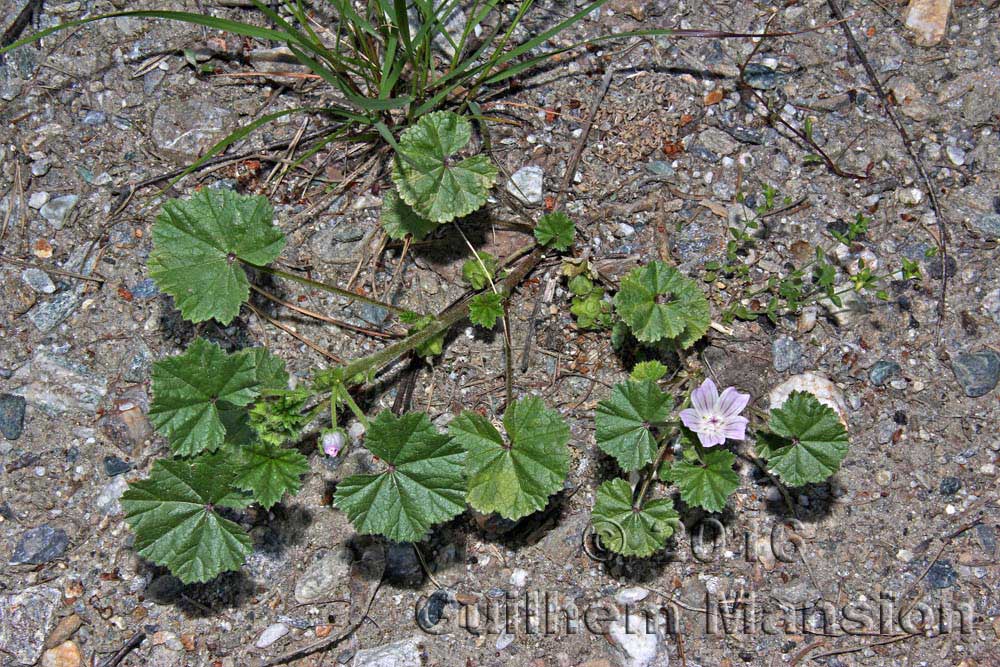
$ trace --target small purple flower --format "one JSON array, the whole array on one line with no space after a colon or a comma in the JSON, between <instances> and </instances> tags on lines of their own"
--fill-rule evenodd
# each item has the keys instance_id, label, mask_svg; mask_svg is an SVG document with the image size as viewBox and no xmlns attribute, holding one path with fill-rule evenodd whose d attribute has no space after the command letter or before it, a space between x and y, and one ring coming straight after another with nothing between
<instances>
[{"instance_id":1,"label":"small purple flower","mask_svg":"<svg viewBox=\"0 0 1000 667\"><path fill-rule=\"evenodd\" d=\"M322 437L321 443L323 451L330 457L336 457L343 447L346 442L345 436L342 430L326 431Z\"/></svg>"},{"instance_id":2,"label":"small purple flower","mask_svg":"<svg viewBox=\"0 0 1000 667\"><path fill-rule=\"evenodd\" d=\"M720 396L712 379L706 379L701 386L691 393L691 402L693 407L681 411L680 416L684 425L698 434L699 439L704 448L723 444L727 438L738 440L745 440L745 431L748 419L738 415L747 406L750 396L739 392L733 387L726 388Z\"/></svg>"}]
</instances>

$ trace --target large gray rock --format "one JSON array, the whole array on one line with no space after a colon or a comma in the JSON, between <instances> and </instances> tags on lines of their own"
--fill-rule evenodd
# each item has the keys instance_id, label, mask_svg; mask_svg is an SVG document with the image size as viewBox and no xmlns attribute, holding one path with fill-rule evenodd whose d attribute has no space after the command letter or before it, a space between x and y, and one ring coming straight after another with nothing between
<instances>
[{"instance_id":1,"label":"large gray rock","mask_svg":"<svg viewBox=\"0 0 1000 667\"><path fill-rule=\"evenodd\" d=\"M418 637L411 638L374 648L361 650L356 653L352 663L353 667L421 667L422 663Z\"/></svg>"},{"instance_id":2,"label":"large gray rock","mask_svg":"<svg viewBox=\"0 0 1000 667\"><path fill-rule=\"evenodd\" d=\"M99 376L85 366L61 356L42 351L37 353L30 361L17 370L12 379L12 383L16 388L11 393L22 396L30 404L53 416L72 411L94 413L107 391L107 379Z\"/></svg>"},{"instance_id":3,"label":"large gray rock","mask_svg":"<svg viewBox=\"0 0 1000 667\"><path fill-rule=\"evenodd\" d=\"M30 564L37 565L46 563L61 557L65 552L70 542L65 531L48 525L43 525L26 531L17 544L11 558L11 564Z\"/></svg>"},{"instance_id":4,"label":"large gray rock","mask_svg":"<svg viewBox=\"0 0 1000 667\"><path fill-rule=\"evenodd\" d=\"M296 583L294 591L295 598L299 603L306 604L321 600L334 598L339 587L346 586L350 573L351 555L348 549L342 549L326 555L315 562L306 570Z\"/></svg>"},{"instance_id":5,"label":"large gray rock","mask_svg":"<svg viewBox=\"0 0 1000 667\"><path fill-rule=\"evenodd\" d=\"M46 637L51 629L55 609L61 601L61 594L57 589L46 586L36 586L14 594L0 597L0 651L4 665L31 665L36 663L41 655Z\"/></svg>"}]
</instances>

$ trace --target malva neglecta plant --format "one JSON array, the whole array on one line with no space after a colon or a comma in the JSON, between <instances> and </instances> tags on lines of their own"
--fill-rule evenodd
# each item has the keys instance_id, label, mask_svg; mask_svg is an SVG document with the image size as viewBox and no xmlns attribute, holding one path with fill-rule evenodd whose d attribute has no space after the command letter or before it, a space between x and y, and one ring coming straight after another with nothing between
<instances>
[{"instance_id":1,"label":"malva neglecta plant","mask_svg":"<svg viewBox=\"0 0 1000 667\"><path fill-rule=\"evenodd\" d=\"M310 425L320 428L318 446L325 456L344 456L351 442L343 427L352 416L364 431L363 446L378 460L379 473L349 476L338 483L333 501L359 532L402 542L420 542L433 527L471 509L515 521L545 508L566 481L571 458L569 426L536 396L513 397L511 380L511 336L506 311L508 298L545 255L570 251L576 233L572 220L560 209L545 214L533 224L533 242L502 260L475 249L461 231L461 220L484 205L499 173L486 153L470 154L474 118L488 141L480 102L483 92L576 45L538 53L538 47L606 2L593 1L558 24L516 45L511 39L534 0L507 6L493 0L475 4L457 39L446 26L460 3L328 0L334 22L321 29L306 2L283 0L280 9L252 0L271 27L183 12L129 11L93 17L48 29L0 49L0 54L64 29L120 15L175 20L284 44L298 62L329 85L337 100L268 114L224 138L173 182L262 125L293 113L322 114L333 121L329 131L300 155L297 165L338 139L391 148L393 189L384 195L380 222L387 237L407 243L428 238L443 224L455 225L473 254L461 272L472 290L441 314L420 313L273 267L286 242L267 199L208 187L186 199L166 201L154 225L149 275L189 321L230 323L249 302L251 290L268 294L252 284L247 269L385 308L409 328L406 336L369 355L315 373L292 389L283 361L261 347L230 353L199 337L181 354L154 363L150 421L168 443L173 457L154 462L148 478L130 484L121 501L140 556L165 566L185 583L205 581L241 565L253 548L235 513L254 504L267 509L299 490L310 461L297 447ZM656 483L675 483L685 504L719 512L738 485L734 455L723 444L746 436L745 396L731 387L718 396L710 379L695 389L683 355L705 335L711 323L711 308L698 283L658 260L627 273L618 286L596 284L597 275L584 259L564 263L572 298L571 309L581 329L611 328L614 345L645 358L596 410L597 445L639 481L609 480L597 489L592 521L606 547L625 556L648 556L663 546L679 520L670 497L649 497ZM499 421L466 410L441 433L423 412L367 416L352 394L404 355L440 356L448 329L465 320L489 330L502 323L507 371L505 411ZM793 394L783 406L773 406L768 425L754 428L758 452L773 473L790 486L822 481L837 470L847 451L847 433L833 411L808 394ZM634 35L672 35L674 30L600 36L588 43ZM666 362L679 365L670 382Z\"/></svg>"},{"instance_id":2,"label":"malva neglecta plant","mask_svg":"<svg viewBox=\"0 0 1000 667\"><path fill-rule=\"evenodd\" d=\"M441 353L444 331L464 319L491 328L503 315L506 299L527 270L474 250L462 272L474 292L458 306L435 317L380 303L410 326L410 335L370 355L313 374L312 379L291 390L283 362L262 347L227 353L209 341L197 338L184 353L154 363L150 420L169 443L173 458L156 461L147 479L132 483L121 499L140 556L167 567L184 582L207 581L223 571L238 569L251 550L250 538L231 513L255 503L267 509L299 489L310 462L296 447L309 424L320 423L319 449L327 456L344 456L348 440L342 425L352 415L364 428L363 444L382 468L377 474L352 475L338 482L333 501L359 532L405 542L421 541L433 527L471 508L515 520L543 509L565 483L571 458L569 429L562 417L533 395L508 400L501 422L466 410L441 433L423 412L364 414L351 392L410 351L426 357ZM741 439L746 423L739 415L747 399L730 388L718 397L710 380L690 395L691 408L675 414L673 398L658 386L668 367L658 359L642 362L596 411L597 443L624 471L644 473L634 489L624 478L603 483L598 490L593 520L608 547L624 555L648 556L664 544L678 518L670 498L646 499L655 480L673 481L687 504L718 512L738 485L731 452L716 446L726 439ZM187 199L166 202L154 225L149 274L191 322L232 322L251 294L248 268L375 304L376 300L269 267L283 249L284 236L273 224L273 210L264 198L205 187ZM484 202L497 172L483 155L448 160L469 141L468 122L449 111L427 115L401 136L394 178L398 191L385 197L382 221L386 230L409 237L429 234L436 226L466 215ZM712 314L698 284L663 262L655 261L624 276L607 316L653 354L668 347L679 353L692 346L707 332ZM819 481L834 473L846 453L846 432L831 410L810 396L794 394L785 405L773 410L766 440L758 433L758 447L776 474L791 485ZM541 218L529 257L571 248L575 232L572 222L562 213ZM671 463L666 456L677 447L682 454Z\"/></svg>"}]
</instances>

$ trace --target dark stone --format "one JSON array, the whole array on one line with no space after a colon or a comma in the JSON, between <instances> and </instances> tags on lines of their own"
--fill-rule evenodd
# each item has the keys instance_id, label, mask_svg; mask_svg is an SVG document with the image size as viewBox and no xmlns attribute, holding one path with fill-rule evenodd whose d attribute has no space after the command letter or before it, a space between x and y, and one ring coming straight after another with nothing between
<instances>
[{"instance_id":1,"label":"dark stone","mask_svg":"<svg viewBox=\"0 0 1000 667\"><path fill-rule=\"evenodd\" d=\"M131 288L129 289L135 299L147 300L151 299L159 295L159 291L152 279L148 278L141 281Z\"/></svg>"},{"instance_id":2,"label":"dark stone","mask_svg":"<svg viewBox=\"0 0 1000 667\"><path fill-rule=\"evenodd\" d=\"M424 576L423 570L414 550L414 545L407 543L392 543L387 547L386 557L385 576L392 584L409 587L417 586L422 583Z\"/></svg>"},{"instance_id":3,"label":"dark stone","mask_svg":"<svg viewBox=\"0 0 1000 667\"><path fill-rule=\"evenodd\" d=\"M104 466L106 473L109 477L114 477L128 472L132 469L132 465L116 456L107 456L104 460Z\"/></svg>"},{"instance_id":4,"label":"dark stone","mask_svg":"<svg viewBox=\"0 0 1000 667\"><path fill-rule=\"evenodd\" d=\"M938 589L948 588L954 585L958 579L958 574L953 568L949 561L942 559L934 563L927 572L926 581L931 588Z\"/></svg>"},{"instance_id":5,"label":"dark stone","mask_svg":"<svg viewBox=\"0 0 1000 667\"><path fill-rule=\"evenodd\" d=\"M949 476L942 479L939 486L939 490L942 495L950 496L956 494L960 489L962 485L961 480L956 477Z\"/></svg>"},{"instance_id":6,"label":"dark stone","mask_svg":"<svg viewBox=\"0 0 1000 667\"><path fill-rule=\"evenodd\" d=\"M417 619L419 626L423 629L431 628L438 624L442 617L445 607L452 603L452 596L448 591L442 590L437 590L428 598L426 602L418 611Z\"/></svg>"},{"instance_id":7,"label":"dark stone","mask_svg":"<svg viewBox=\"0 0 1000 667\"><path fill-rule=\"evenodd\" d=\"M24 397L5 393L0 395L0 433L9 440L15 440L19 438L23 430L26 401Z\"/></svg>"},{"instance_id":8,"label":"dark stone","mask_svg":"<svg viewBox=\"0 0 1000 667\"><path fill-rule=\"evenodd\" d=\"M761 64L751 63L746 66L744 73L744 78L747 84L756 89L772 89L777 87L783 83L787 76Z\"/></svg>"},{"instance_id":9,"label":"dark stone","mask_svg":"<svg viewBox=\"0 0 1000 667\"><path fill-rule=\"evenodd\" d=\"M27 531L16 546L11 559L11 564L43 564L58 558L64 554L69 544L68 536L64 530L53 528L47 524Z\"/></svg>"},{"instance_id":10,"label":"dark stone","mask_svg":"<svg viewBox=\"0 0 1000 667\"><path fill-rule=\"evenodd\" d=\"M991 557L995 554L997 549L996 534L994 527L988 524L978 524L976 527L977 536L984 552Z\"/></svg>"},{"instance_id":11,"label":"dark stone","mask_svg":"<svg viewBox=\"0 0 1000 667\"><path fill-rule=\"evenodd\" d=\"M897 425L907 425L908 419L906 414L903 410L899 410L894 413L893 420Z\"/></svg>"},{"instance_id":12,"label":"dark stone","mask_svg":"<svg viewBox=\"0 0 1000 667\"><path fill-rule=\"evenodd\" d=\"M886 360L880 360L873 365L869 371L869 378L872 383L877 386L883 386L893 379L899 376L901 369L900 365L894 361Z\"/></svg>"},{"instance_id":13,"label":"dark stone","mask_svg":"<svg viewBox=\"0 0 1000 667\"><path fill-rule=\"evenodd\" d=\"M960 353L952 361L952 368L957 380L967 397L981 397L994 389L1000 379L1000 355L990 349L974 353Z\"/></svg>"}]
</instances>

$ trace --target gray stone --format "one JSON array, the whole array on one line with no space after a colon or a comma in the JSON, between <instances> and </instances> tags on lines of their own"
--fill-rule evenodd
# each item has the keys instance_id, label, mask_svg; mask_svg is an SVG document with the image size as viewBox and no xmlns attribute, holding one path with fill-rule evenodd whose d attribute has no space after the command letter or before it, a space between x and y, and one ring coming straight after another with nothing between
<instances>
[{"instance_id":1,"label":"gray stone","mask_svg":"<svg viewBox=\"0 0 1000 667\"><path fill-rule=\"evenodd\" d=\"M996 239L1000 238L1000 214L994 213L989 213L978 216L973 219L973 224L987 237L991 239Z\"/></svg>"},{"instance_id":2,"label":"gray stone","mask_svg":"<svg viewBox=\"0 0 1000 667\"><path fill-rule=\"evenodd\" d=\"M203 152L228 134L236 118L235 111L230 108L218 106L209 98L193 98L183 101L170 97L155 111L152 121L151 137L157 149L164 154L181 162L189 162L201 156Z\"/></svg>"},{"instance_id":3,"label":"gray stone","mask_svg":"<svg viewBox=\"0 0 1000 667\"><path fill-rule=\"evenodd\" d=\"M19 438L23 431L26 402L23 397L5 393L0 395L0 431L6 439L14 441Z\"/></svg>"},{"instance_id":4,"label":"gray stone","mask_svg":"<svg viewBox=\"0 0 1000 667\"><path fill-rule=\"evenodd\" d=\"M521 168L513 174L507 184L507 191L525 204L534 205L542 202L544 190L544 172L541 167L532 165Z\"/></svg>"},{"instance_id":5,"label":"gray stone","mask_svg":"<svg viewBox=\"0 0 1000 667\"><path fill-rule=\"evenodd\" d=\"M48 201L40 210L40 214L57 229L61 229L69 214L80 198L76 195L69 194L54 198Z\"/></svg>"},{"instance_id":6,"label":"gray stone","mask_svg":"<svg viewBox=\"0 0 1000 667\"><path fill-rule=\"evenodd\" d=\"M148 300L159 295L159 291L156 286L152 278L146 278L129 289L135 299Z\"/></svg>"},{"instance_id":7,"label":"gray stone","mask_svg":"<svg viewBox=\"0 0 1000 667\"><path fill-rule=\"evenodd\" d=\"M256 647L262 649L269 647L283 637L288 634L289 629L288 625L281 623L276 623L267 627L260 635L255 643Z\"/></svg>"},{"instance_id":8,"label":"gray stone","mask_svg":"<svg viewBox=\"0 0 1000 667\"><path fill-rule=\"evenodd\" d=\"M47 158L41 158L41 159L33 161L30 166L32 175L36 177L43 177L48 173L52 165L51 161Z\"/></svg>"},{"instance_id":9,"label":"gray stone","mask_svg":"<svg viewBox=\"0 0 1000 667\"><path fill-rule=\"evenodd\" d=\"M0 652L4 656L2 664L9 665L8 659L12 658L16 664L25 665L35 664L41 655L45 640L53 624L55 608L62 602L62 596L59 590L46 586L35 586L11 595L0 596Z\"/></svg>"},{"instance_id":10,"label":"gray stone","mask_svg":"<svg viewBox=\"0 0 1000 667\"><path fill-rule=\"evenodd\" d=\"M103 515L116 515L123 512L119 501L122 495L128 488L128 482L124 476L115 476L112 481L103 487L95 500L95 505L98 511Z\"/></svg>"},{"instance_id":11,"label":"gray stone","mask_svg":"<svg viewBox=\"0 0 1000 667\"><path fill-rule=\"evenodd\" d=\"M646 616L638 612L626 609L626 612L616 619L608 626L607 637L610 642L622 655L622 667L649 667L655 663L658 656L660 643L658 633L645 622Z\"/></svg>"},{"instance_id":12,"label":"gray stone","mask_svg":"<svg viewBox=\"0 0 1000 667\"><path fill-rule=\"evenodd\" d=\"M45 294L53 294L56 290L55 285L46 272L40 269L32 267L24 270L21 274L22 281L37 292Z\"/></svg>"},{"instance_id":13,"label":"gray stone","mask_svg":"<svg viewBox=\"0 0 1000 667\"><path fill-rule=\"evenodd\" d=\"M138 383L143 382L147 379L150 371L153 359L152 353L148 346L143 340L139 339L130 356L127 357L126 368L123 377L126 381Z\"/></svg>"},{"instance_id":14,"label":"gray stone","mask_svg":"<svg viewBox=\"0 0 1000 667\"><path fill-rule=\"evenodd\" d=\"M408 639L391 643L375 648L360 650L354 655L352 667L421 667L422 663L419 642L419 638L413 637Z\"/></svg>"},{"instance_id":15,"label":"gray stone","mask_svg":"<svg viewBox=\"0 0 1000 667\"><path fill-rule=\"evenodd\" d=\"M996 386L1000 377L1000 355L990 349L974 353L959 353L952 361L952 369L966 396L971 397L980 397L992 391Z\"/></svg>"},{"instance_id":16,"label":"gray stone","mask_svg":"<svg viewBox=\"0 0 1000 667\"><path fill-rule=\"evenodd\" d=\"M127 473L132 469L132 465L116 456L106 456L104 459L104 465L105 471L108 477L113 477Z\"/></svg>"},{"instance_id":17,"label":"gray stone","mask_svg":"<svg viewBox=\"0 0 1000 667\"><path fill-rule=\"evenodd\" d=\"M800 344L792 338L786 336L782 336L774 340L772 346L773 364L775 369L779 372L783 372L787 371L798 372L802 371L802 348Z\"/></svg>"},{"instance_id":18,"label":"gray stone","mask_svg":"<svg viewBox=\"0 0 1000 667\"><path fill-rule=\"evenodd\" d=\"M996 531L993 526L984 523L976 525L976 531L977 537L983 550L988 557L993 557L997 550Z\"/></svg>"},{"instance_id":19,"label":"gray stone","mask_svg":"<svg viewBox=\"0 0 1000 667\"><path fill-rule=\"evenodd\" d=\"M45 333L53 329L65 320L74 312L81 302L81 297L74 291L66 291L56 295L47 301L37 303L28 312L28 317L39 331Z\"/></svg>"},{"instance_id":20,"label":"gray stone","mask_svg":"<svg viewBox=\"0 0 1000 667\"><path fill-rule=\"evenodd\" d=\"M303 574L295 584L294 594L295 598L299 603L306 604L320 600L332 598L339 585L347 581L349 576L351 563L351 553L346 549L342 549L336 552L330 553L313 563Z\"/></svg>"},{"instance_id":21,"label":"gray stone","mask_svg":"<svg viewBox=\"0 0 1000 667\"><path fill-rule=\"evenodd\" d=\"M901 372L901 368L899 364L894 361L888 360L879 360L869 370L869 378L872 383L877 386L883 386L891 380L899 376Z\"/></svg>"},{"instance_id":22,"label":"gray stone","mask_svg":"<svg viewBox=\"0 0 1000 667\"><path fill-rule=\"evenodd\" d=\"M11 564L44 564L60 557L64 554L69 543L68 536L64 530L52 528L46 524L27 531L18 542L11 558Z\"/></svg>"},{"instance_id":23,"label":"gray stone","mask_svg":"<svg viewBox=\"0 0 1000 667\"><path fill-rule=\"evenodd\" d=\"M940 559L933 564L929 569L926 576L926 581L929 588L936 589L942 589L951 587L958 581L958 574L954 569L950 561L944 559Z\"/></svg>"},{"instance_id":24,"label":"gray stone","mask_svg":"<svg viewBox=\"0 0 1000 667\"><path fill-rule=\"evenodd\" d=\"M733 154L739 148L739 144L723 131L715 128L709 128L698 135L698 142L704 147L716 154L721 156Z\"/></svg>"},{"instance_id":25,"label":"gray stone","mask_svg":"<svg viewBox=\"0 0 1000 667\"><path fill-rule=\"evenodd\" d=\"M43 207L48 202L50 197L48 192L43 191L39 191L31 194L28 201L28 206L33 209L37 210Z\"/></svg>"},{"instance_id":26,"label":"gray stone","mask_svg":"<svg viewBox=\"0 0 1000 667\"><path fill-rule=\"evenodd\" d=\"M30 404L53 416L57 416L70 411L94 413L107 392L107 379L96 374L85 366L65 358L45 351L40 351L30 361L17 370L12 379L12 383L16 388L10 392L22 396Z\"/></svg>"},{"instance_id":27,"label":"gray stone","mask_svg":"<svg viewBox=\"0 0 1000 667\"><path fill-rule=\"evenodd\" d=\"M773 69L757 63L749 63L745 69L744 74L745 81L752 87L758 89L772 89L782 84L788 76Z\"/></svg>"},{"instance_id":28,"label":"gray stone","mask_svg":"<svg viewBox=\"0 0 1000 667\"><path fill-rule=\"evenodd\" d=\"M659 160L648 162L646 168L649 172L657 176L666 177L670 177L675 175L675 171L669 162Z\"/></svg>"},{"instance_id":29,"label":"gray stone","mask_svg":"<svg viewBox=\"0 0 1000 667\"><path fill-rule=\"evenodd\" d=\"M105 124L107 121L107 114L98 110L90 110L83 118L81 122L86 125L93 126L99 126Z\"/></svg>"},{"instance_id":30,"label":"gray stone","mask_svg":"<svg viewBox=\"0 0 1000 667\"><path fill-rule=\"evenodd\" d=\"M961 489L962 483L960 479L956 477L951 476L942 478L939 487L939 492L943 495L948 496L956 494Z\"/></svg>"}]
</instances>

